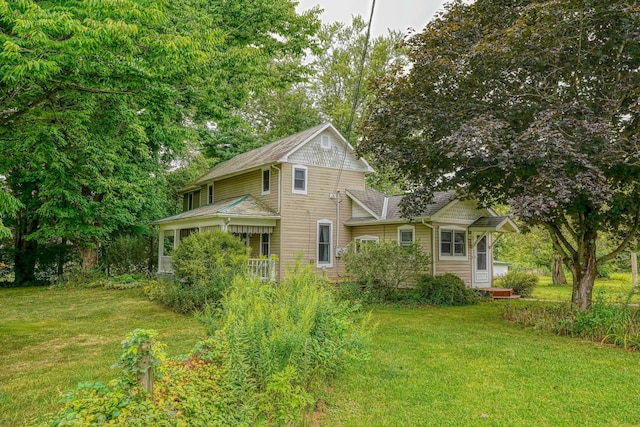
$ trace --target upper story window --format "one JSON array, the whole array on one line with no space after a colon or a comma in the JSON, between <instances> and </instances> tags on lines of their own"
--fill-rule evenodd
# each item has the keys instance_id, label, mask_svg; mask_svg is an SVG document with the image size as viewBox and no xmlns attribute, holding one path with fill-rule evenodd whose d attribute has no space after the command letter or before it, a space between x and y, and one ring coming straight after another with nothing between
<instances>
[{"instance_id":1,"label":"upper story window","mask_svg":"<svg viewBox=\"0 0 640 427\"><path fill-rule=\"evenodd\" d=\"M213 204L214 200L214 188L213 184L209 184L207 188L207 203L209 204Z\"/></svg>"},{"instance_id":2,"label":"upper story window","mask_svg":"<svg viewBox=\"0 0 640 427\"><path fill-rule=\"evenodd\" d=\"M331 254L332 248L332 221L328 220L319 220L317 223L317 267L332 267L332 258Z\"/></svg>"},{"instance_id":3,"label":"upper story window","mask_svg":"<svg viewBox=\"0 0 640 427\"><path fill-rule=\"evenodd\" d=\"M267 168L262 170L262 195L265 195L270 194L270 168Z\"/></svg>"},{"instance_id":4,"label":"upper story window","mask_svg":"<svg viewBox=\"0 0 640 427\"><path fill-rule=\"evenodd\" d=\"M293 166L292 181L292 192L296 194L307 194L307 168L304 166L298 165Z\"/></svg>"},{"instance_id":5,"label":"upper story window","mask_svg":"<svg viewBox=\"0 0 640 427\"><path fill-rule=\"evenodd\" d=\"M462 257L466 258L467 254L466 249L466 230L440 229L440 257Z\"/></svg>"},{"instance_id":6,"label":"upper story window","mask_svg":"<svg viewBox=\"0 0 640 427\"><path fill-rule=\"evenodd\" d=\"M407 246L412 244L415 240L415 227L410 225L406 225L404 226L398 227L398 243L403 246Z\"/></svg>"},{"instance_id":7,"label":"upper story window","mask_svg":"<svg viewBox=\"0 0 640 427\"><path fill-rule=\"evenodd\" d=\"M189 210L193 209L194 204L194 194L193 192L189 192L187 196L188 201L187 204L187 209Z\"/></svg>"}]
</instances>

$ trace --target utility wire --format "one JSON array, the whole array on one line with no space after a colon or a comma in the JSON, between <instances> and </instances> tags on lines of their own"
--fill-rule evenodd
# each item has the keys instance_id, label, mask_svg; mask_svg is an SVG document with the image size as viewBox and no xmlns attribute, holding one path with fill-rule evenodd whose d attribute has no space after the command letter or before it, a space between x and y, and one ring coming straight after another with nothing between
<instances>
[{"instance_id":1,"label":"utility wire","mask_svg":"<svg viewBox=\"0 0 640 427\"><path fill-rule=\"evenodd\" d=\"M372 0L372 4L369 21L368 22L365 44L363 48L358 76L358 81L356 87L356 92L353 101L349 120L345 132L345 136L348 142L350 137L354 119L359 99L360 91L366 59L368 51L371 31L371 27L374 13L376 0ZM347 150L345 149L335 186L334 193L336 193L338 189L347 154Z\"/></svg>"}]
</instances>

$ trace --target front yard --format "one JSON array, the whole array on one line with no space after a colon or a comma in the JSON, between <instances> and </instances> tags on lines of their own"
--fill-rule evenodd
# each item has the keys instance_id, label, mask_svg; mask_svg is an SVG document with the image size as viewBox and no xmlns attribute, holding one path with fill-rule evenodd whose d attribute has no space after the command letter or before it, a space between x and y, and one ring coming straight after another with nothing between
<instances>
[{"instance_id":1,"label":"front yard","mask_svg":"<svg viewBox=\"0 0 640 427\"><path fill-rule=\"evenodd\" d=\"M122 290L78 289L50 290L43 288L19 288L15 289L0 289L0 358L2 365L0 372L0 426L20 426L36 415L57 410L61 393L73 389L79 382L92 381L108 381L116 377L116 371L109 368L117 361L121 351L120 343L128 332L136 328L154 329L158 331L158 339L167 344L167 354L174 355L188 352L205 331L193 317L176 314L148 301L142 294L141 289Z\"/></svg>"},{"instance_id":2,"label":"front yard","mask_svg":"<svg viewBox=\"0 0 640 427\"><path fill-rule=\"evenodd\" d=\"M477 306L454 308L375 308L372 318L378 325L372 338L371 359L359 367L354 367L334 383L315 418L325 426L414 425L560 426L587 425L640 425L640 381L639 354L580 341L523 330L502 320L500 314L503 303L484 303ZM78 381L107 381L115 374L110 368L120 353L119 343L126 333L138 327L156 329L170 356L187 352L204 332L192 317L175 314L147 301L139 290L115 291L95 290L50 290L31 288L27 289L0 289L0 356L4 364L0 376L0 425L18 426L38 414L54 410L61 392L72 389Z\"/></svg>"}]
</instances>

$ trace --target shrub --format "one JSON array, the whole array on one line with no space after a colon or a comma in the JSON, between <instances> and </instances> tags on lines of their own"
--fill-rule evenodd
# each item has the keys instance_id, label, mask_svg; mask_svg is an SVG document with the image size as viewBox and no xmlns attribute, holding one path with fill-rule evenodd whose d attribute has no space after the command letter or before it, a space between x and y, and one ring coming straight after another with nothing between
<instances>
[{"instance_id":1,"label":"shrub","mask_svg":"<svg viewBox=\"0 0 640 427\"><path fill-rule=\"evenodd\" d=\"M417 290L423 301L430 304L446 306L455 306L476 304L480 300L478 293L473 289L467 287L461 278L451 273L445 273L437 276L426 275L422 276L418 282L417 286Z\"/></svg>"},{"instance_id":2,"label":"shrub","mask_svg":"<svg viewBox=\"0 0 640 427\"><path fill-rule=\"evenodd\" d=\"M611 344L632 350L640 350L640 323L638 307L631 307L628 303L620 304L613 304L600 297L595 300L591 310L581 310L568 304L543 304L537 303L525 305L507 305L503 313L504 318L523 327L528 327L553 333L564 336L577 337L587 339L598 342Z\"/></svg>"},{"instance_id":3,"label":"shrub","mask_svg":"<svg viewBox=\"0 0 640 427\"><path fill-rule=\"evenodd\" d=\"M302 268L299 262L280 284L264 284L254 279L238 277L223 302L221 316L209 325L217 324L218 328L214 333L215 341L226 343L227 349L224 358L224 365L228 375L226 382L233 387L232 392L238 405L239 424L255 424L260 418L279 425L300 423L301 412L311 401L310 396L324 385L326 380L340 371L347 363L364 359L366 355L364 350L365 324L357 314L358 306L336 302L322 280L308 267ZM252 403L257 400L257 406Z\"/></svg>"},{"instance_id":4,"label":"shrub","mask_svg":"<svg viewBox=\"0 0 640 427\"><path fill-rule=\"evenodd\" d=\"M304 421L304 411L311 408L329 378L341 371L347 363L364 359L366 355L364 344L366 323L360 314L357 306L336 302L321 280L308 268L298 266L280 285L264 284L254 279L237 276L222 305L209 308L198 316L206 322L213 336L197 345L192 354L185 360L164 360L162 353L154 341L153 331L136 330L122 342L123 352L116 366L122 369L119 378L107 384L83 384L63 398L64 407L57 413L46 417L45 426L63 426L123 425L130 426L291 425L301 425ZM150 396L138 384L147 365L157 370L158 376Z\"/></svg>"},{"instance_id":5,"label":"shrub","mask_svg":"<svg viewBox=\"0 0 640 427\"><path fill-rule=\"evenodd\" d=\"M369 294L369 299L382 301L387 300L394 290L402 286L414 286L419 276L429 271L431 267L431 257L425 253L421 246L417 243L405 246L399 245L395 241L358 244L352 243L348 251L343 257L347 277L361 286L365 292Z\"/></svg>"},{"instance_id":6,"label":"shrub","mask_svg":"<svg viewBox=\"0 0 640 427\"><path fill-rule=\"evenodd\" d=\"M521 272L510 272L507 274L499 278L495 281L496 286L506 288L510 288L517 294L523 297L528 297L532 295L534 289L538 283L538 277L532 274Z\"/></svg>"},{"instance_id":7,"label":"shrub","mask_svg":"<svg viewBox=\"0 0 640 427\"><path fill-rule=\"evenodd\" d=\"M102 267L106 270L108 275L120 275L134 273L148 272L150 259L155 262L155 257L150 249L149 236L120 236L105 245L101 254L101 261Z\"/></svg>"},{"instance_id":8,"label":"shrub","mask_svg":"<svg viewBox=\"0 0 640 427\"><path fill-rule=\"evenodd\" d=\"M183 313L190 312L201 309L208 303L216 303L221 299L223 294L231 284L235 276L243 276L247 274L247 268L248 256L246 247L240 240L231 234L220 231L201 233L195 233L184 239L172 253L172 259L175 281L158 281L159 289L148 288L147 293L151 299L161 302L175 311Z\"/></svg>"}]
</instances>

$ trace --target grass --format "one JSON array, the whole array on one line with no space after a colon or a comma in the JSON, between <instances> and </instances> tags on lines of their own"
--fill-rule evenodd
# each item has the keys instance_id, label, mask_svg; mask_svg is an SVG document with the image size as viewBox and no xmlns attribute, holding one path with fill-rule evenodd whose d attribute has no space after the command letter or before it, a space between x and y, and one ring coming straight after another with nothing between
<instances>
[{"instance_id":1,"label":"grass","mask_svg":"<svg viewBox=\"0 0 640 427\"><path fill-rule=\"evenodd\" d=\"M409 425L432 426L576 426L620 426L640 424L640 407L634 400L640 393L640 384L636 380L640 374L637 354L573 339L541 334L521 329L502 320L500 314L504 303L483 303L477 306L448 308L386 308L374 310L374 320L379 323L372 341L372 358L363 366L352 369L337 381L328 396L328 412L321 424L328 426L394 426Z\"/></svg>"},{"instance_id":2,"label":"grass","mask_svg":"<svg viewBox=\"0 0 640 427\"><path fill-rule=\"evenodd\" d=\"M495 302L465 307L377 308L373 310L373 320L378 323L371 344L371 359L361 366L351 368L333 384L326 396L328 408L320 424L328 426L453 426L574 426L615 426L640 425L640 406L634 401L640 391L638 354L578 340L524 330L501 319L502 303ZM120 353L120 342L126 333L137 327L156 329L171 355L187 352L204 331L192 317L175 314L145 300L139 289L119 291L28 288L0 290L0 356L4 364L0 374L0 426L19 426L35 416L56 409L60 393L73 388L80 381L108 381L116 374L110 368Z\"/></svg>"},{"instance_id":3,"label":"grass","mask_svg":"<svg viewBox=\"0 0 640 427\"><path fill-rule=\"evenodd\" d=\"M145 299L140 289L119 290L75 289L18 288L14 289L0 289L0 358L4 366L0 373L0 426L16 426L23 425L37 415L56 410L61 393L73 389L80 381L108 381L115 377L116 372L110 368L118 359L120 352L120 343L126 334L136 328L155 329L159 335L157 339L167 344L166 350L170 356L188 352L199 338L204 335L204 330L192 316L178 315Z\"/></svg>"},{"instance_id":4,"label":"grass","mask_svg":"<svg viewBox=\"0 0 640 427\"><path fill-rule=\"evenodd\" d=\"M593 293L595 299L601 295L611 302L625 302L632 289L632 281L630 273L612 273L609 278L601 278L596 280ZM571 275L567 275L570 284L561 286L552 285L551 276L544 276L539 278L539 285L533 290L532 298L548 300L570 301L572 292ZM640 303L640 293L635 293L630 301L633 303Z\"/></svg>"}]
</instances>

